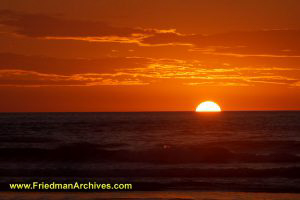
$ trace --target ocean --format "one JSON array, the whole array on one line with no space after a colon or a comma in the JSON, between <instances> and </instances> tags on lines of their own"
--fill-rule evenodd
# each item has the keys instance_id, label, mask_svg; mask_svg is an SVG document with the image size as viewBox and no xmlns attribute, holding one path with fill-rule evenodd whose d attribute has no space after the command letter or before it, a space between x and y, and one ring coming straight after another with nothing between
<instances>
[{"instance_id":1,"label":"ocean","mask_svg":"<svg viewBox=\"0 0 300 200\"><path fill-rule=\"evenodd\" d=\"M216 113L173 112L67 113L0 113L0 190L9 191L8 187L9 183L29 183L33 181L55 181L60 182L87 181L94 181L108 183L132 183L134 191L164 191L231 192L300 193L300 112L242 112L227 111Z\"/></svg>"}]
</instances>

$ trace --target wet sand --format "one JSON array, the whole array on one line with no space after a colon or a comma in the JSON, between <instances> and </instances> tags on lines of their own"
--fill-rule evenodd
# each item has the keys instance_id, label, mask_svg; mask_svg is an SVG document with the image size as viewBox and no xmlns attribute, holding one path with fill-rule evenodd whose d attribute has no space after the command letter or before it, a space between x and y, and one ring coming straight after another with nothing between
<instances>
[{"instance_id":1,"label":"wet sand","mask_svg":"<svg viewBox=\"0 0 300 200\"><path fill-rule=\"evenodd\" d=\"M52 199L56 200L69 199L75 200L80 199L99 200L112 199L116 200L133 199L137 200L141 199L154 200L214 200L234 200L232 199L241 200L280 200L293 200L300 199L300 194L284 193L270 193L236 192L214 192L176 191L170 191L166 192L117 192L85 193L77 192L79 193L50 192L52 193L42 192L19 192L15 193L13 192L6 192L0 193L0 199L5 200L19 199L26 200Z\"/></svg>"}]
</instances>

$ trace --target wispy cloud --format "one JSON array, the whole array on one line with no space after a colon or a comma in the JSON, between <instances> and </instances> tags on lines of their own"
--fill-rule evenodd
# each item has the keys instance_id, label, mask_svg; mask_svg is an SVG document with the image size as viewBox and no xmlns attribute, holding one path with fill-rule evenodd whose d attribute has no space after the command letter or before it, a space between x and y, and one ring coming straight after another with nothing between
<instances>
[{"instance_id":1,"label":"wispy cloud","mask_svg":"<svg viewBox=\"0 0 300 200\"><path fill-rule=\"evenodd\" d=\"M175 80L185 85L195 85L239 86L253 86L259 84L278 84L290 86L294 86L299 79L299 69L290 67L278 67L250 66L246 67L232 65L228 63L212 66L203 64L200 60L159 59L140 57L106 57L99 59L81 59L76 58L70 59L66 59L36 56L28 56L4 53L0 55L0 85L50 86L83 86L106 85L143 85L161 81Z\"/></svg>"},{"instance_id":2,"label":"wispy cloud","mask_svg":"<svg viewBox=\"0 0 300 200\"><path fill-rule=\"evenodd\" d=\"M43 56L32 56L16 54L8 53L0 53L0 69L15 69L24 70L35 71L43 73L49 73L66 75L70 74L91 73L109 73L113 72L118 69L134 68L141 67L145 67L153 61L149 58L137 57L104 57L95 59L75 58L59 58Z\"/></svg>"},{"instance_id":3,"label":"wispy cloud","mask_svg":"<svg viewBox=\"0 0 300 200\"><path fill-rule=\"evenodd\" d=\"M128 77L113 78L108 75L96 74L90 75L92 74L76 74L67 76L65 75L50 74L40 73L34 71L16 70L0 70L0 85L3 86L29 87L54 86L85 86L108 85L143 85L148 84L140 80Z\"/></svg>"}]
</instances>

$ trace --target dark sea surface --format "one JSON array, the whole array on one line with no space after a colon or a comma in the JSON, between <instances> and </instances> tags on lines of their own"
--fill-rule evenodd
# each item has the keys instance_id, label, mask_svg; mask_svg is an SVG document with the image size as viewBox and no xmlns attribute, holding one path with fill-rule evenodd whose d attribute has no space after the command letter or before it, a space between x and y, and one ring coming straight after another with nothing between
<instances>
[{"instance_id":1,"label":"dark sea surface","mask_svg":"<svg viewBox=\"0 0 300 200\"><path fill-rule=\"evenodd\" d=\"M137 113L0 113L0 189L4 190L8 187L8 183L13 183L37 181L54 181L71 182L75 180L120 183L133 183L135 190L161 191L170 190L219 191L290 192L300 192L300 112L231 112L209 113L181 112L141 112Z\"/></svg>"}]
</instances>

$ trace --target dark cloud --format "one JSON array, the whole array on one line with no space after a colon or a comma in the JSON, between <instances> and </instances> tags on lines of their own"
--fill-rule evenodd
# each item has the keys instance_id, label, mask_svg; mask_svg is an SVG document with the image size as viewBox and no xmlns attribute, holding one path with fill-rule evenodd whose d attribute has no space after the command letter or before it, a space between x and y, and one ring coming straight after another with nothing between
<instances>
[{"instance_id":1,"label":"dark cloud","mask_svg":"<svg viewBox=\"0 0 300 200\"><path fill-rule=\"evenodd\" d=\"M149 33L150 30L145 30L137 28L115 27L108 25L103 22L95 21L74 20L68 19L64 19L43 14L28 14L16 12L8 10L2 10L0 13L0 24L14 28L16 33L26 36L33 37L96 37L111 36L128 37L134 34L142 34Z\"/></svg>"},{"instance_id":2,"label":"dark cloud","mask_svg":"<svg viewBox=\"0 0 300 200\"><path fill-rule=\"evenodd\" d=\"M14 33L25 36L32 37L52 39L65 39L80 40L92 42L107 42L130 43L136 43L140 45L172 45L177 44L184 45L188 44L193 46L193 50L202 52L208 54L225 54L235 56L249 55L254 56L300 56L300 30L271 30L249 31L235 31L224 33L208 35L179 33L174 30L165 31L156 29L148 29L121 27L114 27L99 21L95 21L67 19L41 14L29 14L5 10L0 11L0 24L13 28Z\"/></svg>"}]
</instances>

